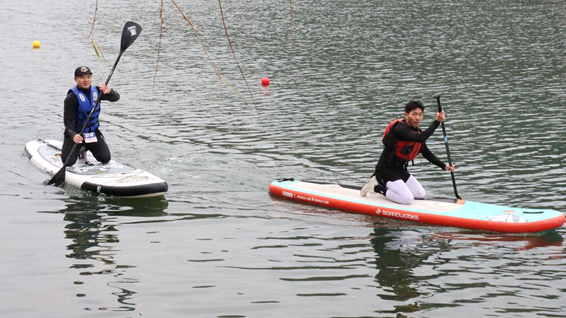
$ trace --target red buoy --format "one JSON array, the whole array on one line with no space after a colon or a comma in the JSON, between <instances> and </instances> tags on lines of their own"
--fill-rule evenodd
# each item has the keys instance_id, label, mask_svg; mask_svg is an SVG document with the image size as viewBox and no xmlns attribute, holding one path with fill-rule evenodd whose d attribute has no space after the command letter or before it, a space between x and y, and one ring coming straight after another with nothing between
<instances>
[{"instance_id":1,"label":"red buoy","mask_svg":"<svg viewBox=\"0 0 566 318\"><path fill-rule=\"evenodd\" d=\"M261 80L262 85L264 86L268 86L270 83L270 79L267 77L263 77Z\"/></svg>"}]
</instances>

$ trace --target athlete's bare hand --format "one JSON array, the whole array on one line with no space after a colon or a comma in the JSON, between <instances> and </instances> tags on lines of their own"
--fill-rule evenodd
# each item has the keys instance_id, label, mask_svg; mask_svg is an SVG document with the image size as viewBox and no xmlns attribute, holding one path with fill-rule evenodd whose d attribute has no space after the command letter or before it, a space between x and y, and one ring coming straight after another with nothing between
<instances>
[{"instance_id":1,"label":"athlete's bare hand","mask_svg":"<svg viewBox=\"0 0 566 318\"><path fill-rule=\"evenodd\" d=\"M75 136L74 134L73 141L78 144L82 143L83 139L84 140L82 136L80 134L76 134Z\"/></svg>"},{"instance_id":2,"label":"athlete's bare hand","mask_svg":"<svg viewBox=\"0 0 566 318\"><path fill-rule=\"evenodd\" d=\"M109 88L105 83L100 86L100 91L101 89L102 94L109 94L111 92L111 88Z\"/></svg>"},{"instance_id":3,"label":"athlete's bare hand","mask_svg":"<svg viewBox=\"0 0 566 318\"><path fill-rule=\"evenodd\" d=\"M454 163L450 164L452 165L446 165L444 169L446 171L454 172L456 169Z\"/></svg>"},{"instance_id":4,"label":"athlete's bare hand","mask_svg":"<svg viewBox=\"0 0 566 318\"><path fill-rule=\"evenodd\" d=\"M437 121L441 122L441 123L445 121L446 117L444 110L440 111L442 112L437 113L436 118Z\"/></svg>"}]
</instances>

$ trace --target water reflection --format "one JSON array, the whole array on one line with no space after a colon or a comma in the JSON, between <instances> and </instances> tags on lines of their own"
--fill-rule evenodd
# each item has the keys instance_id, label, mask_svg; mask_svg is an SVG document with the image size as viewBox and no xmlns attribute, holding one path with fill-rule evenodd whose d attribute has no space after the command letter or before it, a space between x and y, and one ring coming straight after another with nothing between
<instances>
[{"instance_id":1,"label":"water reflection","mask_svg":"<svg viewBox=\"0 0 566 318\"><path fill-rule=\"evenodd\" d=\"M517 235L511 234L480 233L471 231L464 230L457 232L452 232L440 231L430 235L434 240L444 240L447 242L456 244L459 243L466 243L473 246L490 245L504 245L512 247L514 250L521 251L553 246L563 246L564 237L556 230L541 233Z\"/></svg>"},{"instance_id":2,"label":"water reflection","mask_svg":"<svg viewBox=\"0 0 566 318\"><path fill-rule=\"evenodd\" d=\"M137 292L133 289L139 280L131 275L128 269L137 267L133 265L125 265L117 263L115 258L119 251L118 245L120 242L118 229L120 224L117 216L124 217L158 217L168 215L164 211L168 205L167 201L163 198L154 198L130 200L104 197L96 195L86 195L82 197L69 199L65 208L59 212L64 214L64 220L68 222L65 226L65 238L71 241L67 248L66 258L75 260L70 268L79 270L80 279L74 281L74 285L84 285L92 275L110 275L114 278L106 279L107 285L111 289L110 293L118 298L119 307L112 307L97 308L101 310L122 311L133 311L136 304L132 302L132 298ZM85 292L77 293L77 297L85 297L90 296ZM86 286L84 290L90 290Z\"/></svg>"},{"instance_id":3,"label":"water reflection","mask_svg":"<svg viewBox=\"0 0 566 318\"><path fill-rule=\"evenodd\" d=\"M410 232L378 227L374 229L370 241L377 255L375 265L379 271L376 275L375 278L382 290L377 296L384 300L389 300L403 302L416 298L420 295L418 288L417 279L413 274L414 268L418 267L422 261L428 257L425 252L424 254L406 247L414 246L415 237L409 234ZM408 305L396 306L394 312L414 312L419 310L419 306L416 302Z\"/></svg>"},{"instance_id":4,"label":"water reflection","mask_svg":"<svg viewBox=\"0 0 566 318\"><path fill-rule=\"evenodd\" d=\"M422 298L444 293L446 287L461 291L475 286L462 281L459 286L454 280L452 285L448 284L444 288L430 287L430 281L434 280L442 282L442 277L453 275L455 269L465 275L474 275L476 270L483 271L484 267L465 268L461 266L462 258L469 254L464 251L482 249L490 250L497 249L502 253L511 253L515 251L524 251L542 248L563 246L564 240L563 236L557 231L527 235L523 235L488 233L480 233L476 231L460 230L441 230L430 232L424 232L402 228L396 228L377 226L371 235L370 242L376 254L375 265L379 272L374 276L380 287L380 292L376 295L383 300L392 301L398 304L388 313L409 313L421 310ZM559 250L554 253L545 253L538 261L543 262L551 260L563 259L563 251ZM489 269L489 265L482 263L492 261L481 257L479 263ZM456 306L456 304L449 304L445 303L441 306ZM444 255L448 253L458 255Z\"/></svg>"},{"instance_id":5,"label":"water reflection","mask_svg":"<svg viewBox=\"0 0 566 318\"><path fill-rule=\"evenodd\" d=\"M109 244L115 244L119 243L117 232L113 225L103 225L101 216L95 212L65 212L64 220L69 222L65 227L65 237L73 242L66 247L69 252L66 257L81 260L86 260L88 259L101 261L108 265L114 264L110 256L105 254L100 247L100 243ZM71 268L89 268L94 267L94 264L74 264ZM67 207L73 209L76 204L72 204ZM112 250L107 248L107 252Z\"/></svg>"}]
</instances>

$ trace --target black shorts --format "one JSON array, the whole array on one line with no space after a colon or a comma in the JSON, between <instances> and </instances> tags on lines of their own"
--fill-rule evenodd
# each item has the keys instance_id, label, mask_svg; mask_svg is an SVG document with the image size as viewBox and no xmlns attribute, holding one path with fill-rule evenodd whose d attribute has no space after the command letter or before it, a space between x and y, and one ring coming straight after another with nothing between
<instances>
[{"instance_id":1,"label":"black shorts","mask_svg":"<svg viewBox=\"0 0 566 318\"><path fill-rule=\"evenodd\" d=\"M407 170L403 169L391 169L385 170L377 169L374 174L375 175L378 182L383 186L385 186L387 182L392 181L402 180L406 183L411 175Z\"/></svg>"},{"instance_id":2,"label":"black shorts","mask_svg":"<svg viewBox=\"0 0 566 318\"><path fill-rule=\"evenodd\" d=\"M71 166L75 164L79 156L79 151L82 146L85 146L87 150L91 151L95 159L103 163L108 163L111 158L111 154L107 144L104 137L101 132L97 129L95 133L98 141L94 143L86 143L78 144L74 147L75 144L72 137L65 137L63 143L61 160L65 163L68 158L69 158L68 166ZM71 152L74 148L74 150L71 154Z\"/></svg>"}]
</instances>

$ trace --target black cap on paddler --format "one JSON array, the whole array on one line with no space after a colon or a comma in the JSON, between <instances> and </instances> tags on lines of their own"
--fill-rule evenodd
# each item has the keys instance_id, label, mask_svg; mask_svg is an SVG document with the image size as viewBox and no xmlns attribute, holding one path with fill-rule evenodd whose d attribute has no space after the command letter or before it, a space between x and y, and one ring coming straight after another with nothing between
<instances>
[{"instance_id":1,"label":"black cap on paddler","mask_svg":"<svg viewBox=\"0 0 566 318\"><path fill-rule=\"evenodd\" d=\"M75 71L74 75L75 77L79 77L83 75L90 74L92 74L91 70L87 67L85 66L79 66Z\"/></svg>"}]
</instances>

